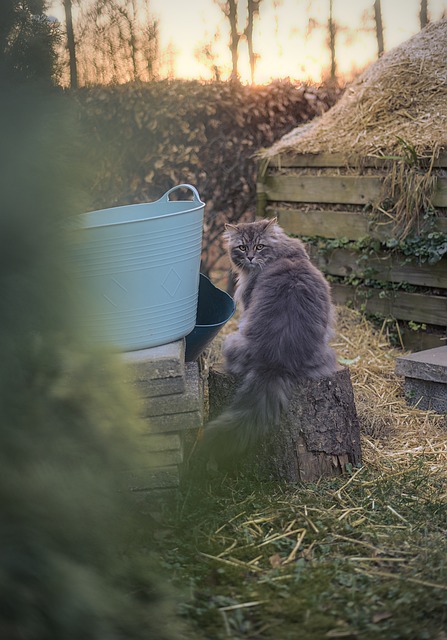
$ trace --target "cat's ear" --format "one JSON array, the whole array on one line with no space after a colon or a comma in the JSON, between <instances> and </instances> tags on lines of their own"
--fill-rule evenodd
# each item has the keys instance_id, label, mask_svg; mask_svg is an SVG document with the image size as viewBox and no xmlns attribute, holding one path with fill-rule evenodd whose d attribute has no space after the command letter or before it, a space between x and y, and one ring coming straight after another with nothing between
<instances>
[{"instance_id":1,"label":"cat's ear","mask_svg":"<svg viewBox=\"0 0 447 640\"><path fill-rule=\"evenodd\" d=\"M276 224L277 224L278 220L276 216L266 221L268 223L265 225L265 229L266 229Z\"/></svg>"},{"instance_id":2,"label":"cat's ear","mask_svg":"<svg viewBox=\"0 0 447 640\"><path fill-rule=\"evenodd\" d=\"M238 227L229 223L225 223L225 229L228 233L237 232L238 232Z\"/></svg>"}]
</instances>

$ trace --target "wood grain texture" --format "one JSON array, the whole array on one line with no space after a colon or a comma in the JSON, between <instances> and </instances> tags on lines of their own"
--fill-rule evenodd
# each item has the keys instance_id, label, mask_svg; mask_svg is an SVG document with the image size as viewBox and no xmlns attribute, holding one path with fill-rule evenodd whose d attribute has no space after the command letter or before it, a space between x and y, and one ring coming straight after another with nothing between
<instances>
[{"instance_id":1,"label":"wood grain texture","mask_svg":"<svg viewBox=\"0 0 447 640\"><path fill-rule=\"evenodd\" d=\"M343 168L349 166L355 167L359 165L369 168L383 168L389 166L391 160L383 158L370 156L364 157L353 156L347 158L341 154L330 153L310 154L297 154L283 153L275 156L271 159L270 165L277 168L296 168L315 167L328 168L339 167ZM433 166L437 168L442 167L447 167L447 153L444 152L434 161ZM425 161L429 162L428 157Z\"/></svg>"},{"instance_id":2,"label":"wood grain texture","mask_svg":"<svg viewBox=\"0 0 447 640\"><path fill-rule=\"evenodd\" d=\"M314 482L321 477L339 475L345 470L347 464L356 465L361 463L360 431L349 372L348 368L340 368L333 376L316 380L298 380L287 411L283 413L279 427L275 428L256 452L255 461L263 476L272 477L292 483L300 481L305 482ZM216 417L230 402L239 383L238 379L226 373L219 367L211 367L209 377L210 419Z\"/></svg>"},{"instance_id":3,"label":"wood grain texture","mask_svg":"<svg viewBox=\"0 0 447 640\"><path fill-rule=\"evenodd\" d=\"M277 201L311 203L331 203L364 205L370 203L378 203L382 196L382 188L383 178L376 176L331 176L287 175L276 174L266 176L264 183L264 190L267 201ZM447 207L447 178L438 177L437 184L432 201L435 207Z\"/></svg>"},{"instance_id":4,"label":"wood grain texture","mask_svg":"<svg viewBox=\"0 0 447 640\"><path fill-rule=\"evenodd\" d=\"M331 287L333 300L337 304L344 304L351 303L356 307L365 311L404 320L412 320L416 322L438 325L444 327L447 323L447 297L397 291L384 291L363 286L356 287L349 285L332 283Z\"/></svg>"},{"instance_id":5,"label":"wood grain texture","mask_svg":"<svg viewBox=\"0 0 447 640\"><path fill-rule=\"evenodd\" d=\"M343 248L336 248L324 254L319 253L315 247L310 247L310 255L313 263L324 273L343 277L356 276L362 279L366 277L382 281L398 283L403 282L419 286L447 289L447 258L443 258L437 263L433 265L425 263L420 264L416 262L404 262L404 256L390 253L376 253L363 255L358 252Z\"/></svg>"},{"instance_id":6,"label":"wood grain texture","mask_svg":"<svg viewBox=\"0 0 447 640\"><path fill-rule=\"evenodd\" d=\"M367 236L384 241L394 236L393 224L384 219L375 221L371 220L367 213L360 211L356 212L328 210L313 210L303 211L291 208L286 208L270 203L259 215L269 217L277 217L279 223L287 233L305 236L316 236L328 238L338 238L345 237L350 240L356 241ZM433 220L433 226L429 230L447 234L447 217L438 217Z\"/></svg>"}]
</instances>

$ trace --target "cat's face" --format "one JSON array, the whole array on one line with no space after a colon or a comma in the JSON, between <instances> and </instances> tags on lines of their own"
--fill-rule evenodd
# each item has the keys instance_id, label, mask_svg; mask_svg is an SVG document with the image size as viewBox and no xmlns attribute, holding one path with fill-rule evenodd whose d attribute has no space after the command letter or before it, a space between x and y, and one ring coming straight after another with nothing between
<instances>
[{"instance_id":1,"label":"cat's face","mask_svg":"<svg viewBox=\"0 0 447 640\"><path fill-rule=\"evenodd\" d=\"M275 258L275 238L276 218L269 220L263 220L250 223L241 223L237 225L225 225L227 235L229 255L234 265L240 270L244 270L249 271L255 269L262 269L264 265Z\"/></svg>"}]
</instances>

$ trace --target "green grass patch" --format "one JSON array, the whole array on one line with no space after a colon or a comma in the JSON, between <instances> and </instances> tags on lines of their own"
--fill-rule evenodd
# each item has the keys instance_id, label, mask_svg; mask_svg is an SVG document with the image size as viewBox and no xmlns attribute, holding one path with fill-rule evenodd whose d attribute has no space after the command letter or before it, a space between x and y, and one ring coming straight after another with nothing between
<instances>
[{"instance_id":1,"label":"green grass patch","mask_svg":"<svg viewBox=\"0 0 447 640\"><path fill-rule=\"evenodd\" d=\"M363 468L354 470L351 475L306 486L287 486L259 481L251 477L225 477L200 485L188 485L176 511L167 514L162 533L158 532L158 551L173 582L181 591L179 609L196 639L253 638L266 639L375 638L442 639L447 626L447 585L446 496L442 478L433 473L425 460L402 470L374 471Z\"/></svg>"}]
</instances>

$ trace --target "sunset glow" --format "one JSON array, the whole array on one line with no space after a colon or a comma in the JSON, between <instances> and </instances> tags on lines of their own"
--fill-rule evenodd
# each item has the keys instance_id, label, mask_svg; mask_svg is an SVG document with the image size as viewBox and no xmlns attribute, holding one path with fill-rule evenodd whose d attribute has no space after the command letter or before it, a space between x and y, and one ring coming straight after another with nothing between
<instances>
[{"instance_id":1,"label":"sunset glow","mask_svg":"<svg viewBox=\"0 0 447 640\"><path fill-rule=\"evenodd\" d=\"M255 72L255 83L267 83L276 78L319 81L327 75L330 62L329 50L327 44L327 28L329 0L263 0L260 5L260 13L254 28L254 48L259 57ZM231 58L229 48L229 24L215 0L139 0L159 22L160 46L159 77L214 79L217 70L220 79L227 80L231 72ZM334 19L338 27L336 39L337 71L340 77L349 78L377 58L377 45L373 16L373 0L333 0ZM385 51L390 49L419 31L419 0L381 0L384 29ZM239 45L239 73L242 82L250 82L250 74L246 40L242 38ZM428 0L430 20L438 20L447 9L447 0ZM246 19L246 2L239 0L239 31L243 32ZM62 0L53 0L50 11L63 22ZM206 45L210 54L207 59L199 53ZM309 31L309 20L314 27Z\"/></svg>"},{"instance_id":2,"label":"sunset glow","mask_svg":"<svg viewBox=\"0 0 447 640\"><path fill-rule=\"evenodd\" d=\"M260 15L255 25L254 40L255 51L260 55L255 74L255 82L264 84L274 78L310 79L319 81L329 67L329 51L326 43L329 0L263 0L260 6ZM151 11L160 17L161 44L164 49L171 43L175 50L175 76L188 78L199 77L212 79L212 72L194 56L194 49L212 40L218 66L224 79L230 75L229 31L228 22L214 0L193 0L187 3L180 0L151 0ZM363 68L377 57L377 43L374 30L373 11L373 0L333 0L334 19L340 27L337 37L338 72L343 76ZM382 10L385 34L385 49L390 49L419 31L419 0L382 0ZM241 81L248 82L250 77L246 43L243 39L239 49ZM447 0L429 0L429 11L433 20L439 19L447 6ZM241 32L245 22L245 2L240 0L239 20ZM312 18L321 25L307 35L308 19Z\"/></svg>"}]
</instances>

